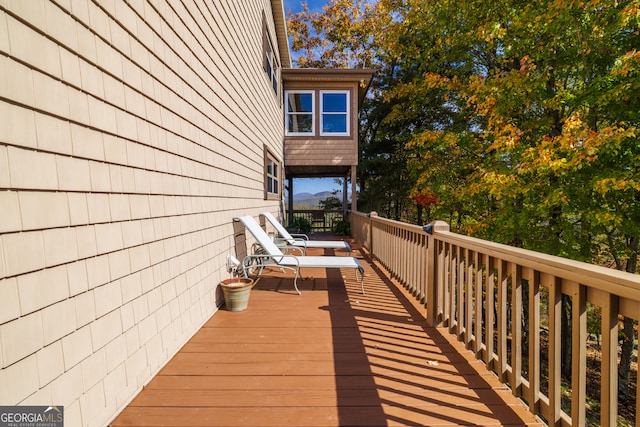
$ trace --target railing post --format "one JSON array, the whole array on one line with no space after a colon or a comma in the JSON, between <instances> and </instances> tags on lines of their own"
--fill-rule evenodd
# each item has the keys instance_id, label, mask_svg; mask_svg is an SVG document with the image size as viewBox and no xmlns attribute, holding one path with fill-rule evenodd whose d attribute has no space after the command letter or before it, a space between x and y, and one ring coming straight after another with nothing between
<instances>
[{"instance_id":1,"label":"railing post","mask_svg":"<svg viewBox=\"0 0 640 427\"><path fill-rule=\"evenodd\" d=\"M427 282L426 286L427 314L426 316L427 322L430 326L440 326L440 322L438 319L438 295L442 293L442 288L444 281L443 273L445 267L439 264L439 258L440 250L438 246L436 234L439 232L450 231L449 225L443 221L434 221L423 228L428 235L427 242Z\"/></svg>"},{"instance_id":2,"label":"railing post","mask_svg":"<svg viewBox=\"0 0 640 427\"><path fill-rule=\"evenodd\" d=\"M373 218L377 217L378 215L376 211L371 211L368 216L369 220L369 251L372 257L375 257L373 239Z\"/></svg>"},{"instance_id":3,"label":"railing post","mask_svg":"<svg viewBox=\"0 0 640 427\"><path fill-rule=\"evenodd\" d=\"M618 324L619 300L618 296L612 294L608 294L602 307L601 327L602 337L601 385L600 388L601 404L600 425L604 427L617 426L618 400L618 376L617 372L618 344Z\"/></svg>"}]
</instances>

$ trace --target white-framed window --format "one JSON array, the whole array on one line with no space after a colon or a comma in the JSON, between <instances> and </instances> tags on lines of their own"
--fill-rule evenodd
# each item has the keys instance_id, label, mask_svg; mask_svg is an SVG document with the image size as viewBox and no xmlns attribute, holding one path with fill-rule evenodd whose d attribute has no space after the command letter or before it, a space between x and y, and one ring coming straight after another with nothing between
<instances>
[{"instance_id":1,"label":"white-framed window","mask_svg":"<svg viewBox=\"0 0 640 427\"><path fill-rule=\"evenodd\" d=\"M286 135L293 136L313 136L315 127L315 118L314 114L315 96L314 91L298 91L292 90L285 92L286 116Z\"/></svg>"},{"instance_id":2,"label":"white-framed window","mask_svg":"<svg viewBox=\"0 0 640 427\"><path fill-rule=\"evenodd\" d=\"M264 182L265 188L264 190L265 200L279 200L281 197L282 179L281 162L273 155L269 149L265 146L264 149Z\"/></svg>"},{"instance_id":3,"label":"white-framed window","mask_svg":"<svg viewBox=\"0 0 640 427\"><path fill-rule=\"evenodd\" d=\"M320 135L339 136L349 136L350 132L349 128L350 92L337 90L320 91Z\"/></svg>"},{"instance_id":4,"label":"white-framed window","mask_svg":"<svg viewBox=\"0 0 640 427\"><path fill-rule=\"evenodd\" d=\"M278 95L279 85L279 73L280 67L277 56L275 54L274 46L269 33L265 15L263 11L263 66L268 78L270 81L275 94Z\"/></svg>"}]
</instances>

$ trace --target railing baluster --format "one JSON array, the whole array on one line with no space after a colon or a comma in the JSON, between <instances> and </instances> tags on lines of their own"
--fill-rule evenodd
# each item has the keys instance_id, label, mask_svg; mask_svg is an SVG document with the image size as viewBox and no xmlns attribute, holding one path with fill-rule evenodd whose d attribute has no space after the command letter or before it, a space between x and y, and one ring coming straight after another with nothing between
<instances>
[{"instance_id":1,"label":"railing baluster","mask_svg":"<svg viewBox=\"0 0 640 427\"><path fill-rule=\"evenodd\" d=\"M471 348L473 337L473 321L474 317L473 312L474 307L473 300L474 294L473 290L474 270L474 263L472 260L475 252L465 249L465 261L466 269L465 280L466 284L465 297L465 339L465 344L468 349Z\"/></svg>"},{"instance_id":2,"label":"railing baluster","mask_svg":"<svg viewBox=\"0 0 640 427\"><path fill-rule=\"evenodd\" d=\"M452 246L452 262L450 274L451 274L450 305L450 320L451 324L450 328L450 332L458 337L459 337L459 321L457 301L458 296L459 268L460 263L458 246Z\"/></svg>"},{"instance_id":3,"label":"railing baluster","mask_svg":"<svg viewBox=\"0 0 640 427\"><path fill-rule=\"evenodd\" d=\"M396 258L401 249L402 241L400 236L395 236L399 238L393 239L389 238L395 233L395 229L391 224L386 231L385 238L385 242L387 249L387 253L388 265L393 277L396 278L398 277L398 271L397 267ZM392 247L390 248L390 244Z\"/></svg>"},{"instance_id":4,"label":"railing baluster","mask_svg":"<svg viewBox=\"0 0 640 427\"><path fill-rule=\"evenodd\" d=\"M606 302L602 308L602 350L601 373L601 426L606 427L617 425L617 408L618 378L617 368L618 346L618 297L608 293Z\"/></svg>"},{"instance_id":5,"label":"railing baluster","mask_svg":"<svg viewBox=\"0 0 640 427\"><path fill-rule=\"evenodd\" d=\"M422 296L421 289L421 280L422 264L420 263L421 257L424 253L424 249L421 244L421 240L422 236L412 232L412 259L410 265L408 266L409 270L413 273L412 281L416 296L420 301Z\"/></svg>"},{"instance_id":6,"label":"railing baluster","mask_svg":"<svg viewBox=\"0 0 640 427\"><path fill-rule=\"evenodd\" d=\"M456 261L455 246L450 244L449 243L448 248L449 261L448 266L447 303L447 315L449 331L453 334L455 325L455 306L454 302L455 296L455 283L457 270Z\"/></svg>"},{"instance_id":7,"label":"railing baluster","mask_svg":"<svg viewBox=\"0 0 640 427\"><path fill-rule=\"evenodd\" d=\"M407 230L399 229L399 232L402 236L402 248L400 253L398 261L399 266L399 270L402 277L402 282L405 287L409 284L407 275L407 271L406 264L409 258L407 249L408 245L409 234Z\"/></svg>"},{"instance_id":8,"label":"railing baluster","mask_svg":"<svg viewBox=\"0 0 640 427\"><path fill-rule=\"evenodd\" d=\"M497 374L501 382L506 382L507 378L506 379L507 368L506 364L507 356L507 278L505 272L505 262L499 259L497 262L498 293L497 298L497 321L498 369Z\"/></svg>"},{"instance_id":9,"label":"railing baluster","mask_svg":"<svg viewBox=\"0 0 640 427\"><path fill-rule=\"evenodd\" d=\"M396 251L394 251L392 255L394 260L394 269L397 273L397 278L402 285L406 282L402 276L402 258L404 254L405 241L404 236L404 231L396 227L392 228L393 233L389 236L390 238L394 236L397 237L397 241L400 243Z\"/></svg>"},{"instance_id":10,"label":"railing baluster","mask_svg":"<svg viewBox=\"0 0 640 427\"><path fill-rule=\"evenodd\" d=\"M496 370L494 364L494 342L495 330L494 326L495 322L495 282L496 278L494 266L495 262L494 258L488 255L485 255L486 272L486 309L485 313L486 321L485 325L486 347L485 362L488 370Z\"/></svg>"},{"instance_id":11,"label":"railing baluster","mask_svg":"<svg viewBox=\"0 0 640 427\"><path fill-rule=\"evenodd\" d=\"M446 291L447 287L448 273L447 244L446 242L436 241L431 240L436 247L435 249L439 254L437 268L438 269L437 282L438 289L436 290L438 300L434 303L437 304L439 320L438 324L441 326L446 326L446 304L447 298Z\"/></svg>"},{"instance_id":12,"label":"railing baluster","mask_svg":"<svg viewBox=\"0 0 640 427\"><path fill-rule=\"evenodd\" d=\"M521 396L522 364L521 360L522 350L522 281L521 267L514 263L509 263L509 273L511 277L511 287L512 291L511 298L511 361L511 375L510 382L513 394L516 396Z\"/></svg>"},{"instance_id":13,"label":"railing baluster","mask_svg":"<svg viewBox=\"0 0 640 427\"><path fill-rule=\"evenodd\" d=\"M585 409L586 397L586 363L587 329L586 287L582 286L576 282L565 282L566 286L571 289L572 303L572 371L571 416L572 426L577 427L586 425L586 413Z\"/></svg>"},{"instance_id":14,"label":"railing baluster","mask_svg":"<svg viewBox=\"0 0 640 427\"><path fill-rule=\"evenodd\" d=\"M394 270L398 272L397 278L402 285L406 282L402 276L402 265L405 245L406 241L405 240L404 231L396 227L393 227L393 234L389 237L396 236L400 243L398 250L394 251L393 255L394 261Z\"/></svg>"},{"instance_id":15,"label":"railing baluster","mask_svg":"<svg viewBox=\"0 0 640 427\"><path fill-rule=\"evenodd\" d=\"M428 262L429 250L429 246L433 244L433 243L429 241L426 235L421 235L421 249L419 252L419 258L418 265L421 272L419 281L421 288L423 303L428 304L428 290L427 286L428 280L427 278L429 274L433 274L430 270L430 265Z\"/></svg>"},{"instance_id":16,"label":"railing baluster","mask_svg":"<svg viewBox=\"0 0 640 427\"><path fill-rule=\"evenodd\" d=\"M420 282L420 274L422 267L420 263L420 257L419 255L422 251L419 250L420 246L419 237L415 233L411 233L411 247L414 249L409 252L410 255L409 260L407 267L407 269L411 275L411 282L413 291L413 295L420 301L421 294L419 286Z\"/></svg>"},{"instance_id":17,"label":"railing baluster","mask_svg":"<svg viewBox=\"0 0 640 427\"><path fill-rule=\"evenodd\" d=\"M413 260L412 249L411 251L413 241L411 232L405 229L405 244L403 262L402 268L405 279L405 287L406 285L414 296L415 296L413 285L413 273L408 267Z\"/></svg>"},{"instance_id":18,"label":"railing baluster","mask_svg":"<svg viewBox=\"0 0 640 427\"><path fill-rule=\"evenodd\" d=\"M419 262L420 255L423 252L420 247L419 242L419 236L412 232L412 242L411 261L407 267L412 274L411 281L414 290L414 294L420 301L421 297L421 293L418 286L421 282L420 279L421 265Z\"/></svg>"},{"instance_id":19,"label":"railing baluster","mask_svg":"<svg viewBox=\"0 0 640 427\"><path fill-rule=\"evenodd\" d=\"M458 340L463 341L464 325L464 304L465 296L464 298L465 282L465 267L466 261L463 255L463 249L459 245L456 249L457 253L457 264L456 297L457 310L456 323L456 332Z\"/></svg>"},{"instance_id":20,"label":"railing baluster","mask_svg":"<svg viewBox=\"0 0 640 427\"><path fill-rule=\"evenodd\" d=\"M440 325L439 312L440 307L439 300L441 296L442 283L441 279L442 271L442 254L440 248L443 244L442 243L427 239L426 242L426 275L424 279L425 294L427 307L427 321L432 326Z\"/></svg>"},{"instance_id":21,"label":"railing baluster","mask_svg":"<svg viewBox=\"0 0 640 427\"><path fill-rule=\"evenodd\" d=\"M474 335L475 337L473 350L476 358L481 359L482 357L483 338L482 333L482 325L483 319L482 315L484 306L483 295L483 257L482 253L476 252L475 263L476 266L475 271L475 308L474 312L475 320L475 326Z\"/></svg>"},{"instance_id":22,"label":"railing baluster","mask_svg":"<svg viewBox=\"0 0 640 427\"><path fill-rule=\"evenodd\" d=\"M559 278L551 276L549 282L549 320L548 351L549 377L548 381L549 395L549 409L548 422L550 426L560 426L561 416L561 318L562 302L561 281Z\"/></svg>"},{"instance_id":23,"label":"railing baluster","mask_svg":"<svg viewBox=\"0 0 640 427\"><path fill-rule=\"evenodd\" d=\"M525 398L528 402L529 408L532 413L539 413L540 373L540 279L540 275L538 271L532 271L527 274L526 278L528 282L528 378L529 386Z\"/></svg>"}]
</instances>

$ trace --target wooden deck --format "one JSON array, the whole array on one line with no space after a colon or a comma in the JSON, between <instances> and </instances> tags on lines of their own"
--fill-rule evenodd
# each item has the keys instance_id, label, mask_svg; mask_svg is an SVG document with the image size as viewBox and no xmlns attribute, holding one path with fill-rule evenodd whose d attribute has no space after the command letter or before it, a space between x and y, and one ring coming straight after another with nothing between
<instances>
[{"instance_id":1,"label":"wooden deck","mask_svg":"<svg viewBox=\"0 0 640 427\"><path fill-rule=\"evenodd\" d=\"M112 426L373 426L399 425L440 426L462 425L503 426L542 425L520 401L459 344L446 336L444 331L427 327L421 309L375 265L356 251L366 269L365 295L361 295L352 270L335 271L320 269L303 271L305 280L299 283L303 296L295 295L290 273L273 272L260 279L252 292L248 310L241 312L218 311L113 422Z\"/></svg>"}]
</instances>

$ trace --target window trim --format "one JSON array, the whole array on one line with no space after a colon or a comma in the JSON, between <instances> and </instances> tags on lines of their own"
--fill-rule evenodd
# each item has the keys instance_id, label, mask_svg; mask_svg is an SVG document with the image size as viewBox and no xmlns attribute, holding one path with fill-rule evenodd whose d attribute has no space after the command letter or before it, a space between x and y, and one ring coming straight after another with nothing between
<instances>
[{"instance_id":1,"label":"window trim","mask_svg":"<svg viewBox=\"0 0 640 427\"><path fill-rule=\"evenodd\" d=\"M319 100L319 111L318 115L320 119L320 125L319 132L320 136L351 136L350 127L350 112L351 108L350 101L350 90L322 90L318 92L320 93ZM323 107L323 94L346 94L346 112L329 112L325 113ZM323 130L324 120L325 115L345 115L346 123L346 132L327 132Z\"/></svg>"},{"instance_id":2,"label":"window trim","mask_svg":"<svg viewBox=\"0 0 640 427\"><path fill-rule=\"evenodd\" d=\"M285 111L285 136L315 136L316 132L316 91L312 90L286 90L284 95ZM289 94L311 94L311 112L289 112L289 104L288 100ZM289 132L289 122L290 116L295 114L306 115L310 114L312 119L311 132Z\"/></svg>"},{"instance_id":3,"label":"window trim","mask_svg":"<svg viewBox=\"0 0 640 427\"><path fill-rule=\"evenodd\" d=\"M264 185L264 200L281 200L283 188L283 174L282 161L270 151L266 144L264 147L264 163L263 167ZM276 180L275 187L278 193L270 192L269 189L269 179ZM269 174L269 164L272 163L276 174Z\"/></svg>"}]
</instances>

